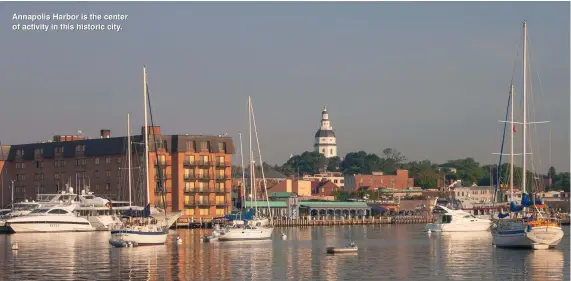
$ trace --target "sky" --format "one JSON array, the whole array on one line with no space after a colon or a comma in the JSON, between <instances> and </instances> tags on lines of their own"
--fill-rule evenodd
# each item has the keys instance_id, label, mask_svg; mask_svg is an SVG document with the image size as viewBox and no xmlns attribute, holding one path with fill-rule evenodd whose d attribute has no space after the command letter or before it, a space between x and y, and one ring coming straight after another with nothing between
<instances>
[{"instance_id":1,"label":"sky","mask_svg":"<svg viewBox=\"0 0 571 281\"><path fill-rule=\"evenodd\" d=\"M79 129L87 136L98 137L100 128L109 128L113 136L126 135L126 114L131 113L133 130L138 132L143 123L142 64L146 65L155 121L165 134L229 134L239 149L238 132L243 133L246 149L248 129L247 96L251 95L264 162L283 164L290 155L313 149L314 135L319 126L323 105L327 105L332 126L336 132L339 154L361 150L378 154L386 147L396 148L411 160L427 159L441 163L447 160L473 157L482 164L497 163L501 140L501 132L512 76L516 94L516 111L521 113L522 67L521 56L522 20L528 21L530 69L534 119L538 121L549 120L549 124L531 125L534 165L543 173L552 164L559 171L569 171L570 19L568 2L444 2L284 3L30 3L0 2L0 141L4 144L27 143L51 139L54 134L76 134ZM121 31L13 31L12 24L25 22L11 20L14 14L66 14L128 14ZM515 151L521 151L521 130L517 129Z\"/></svg>"}]
</instances>

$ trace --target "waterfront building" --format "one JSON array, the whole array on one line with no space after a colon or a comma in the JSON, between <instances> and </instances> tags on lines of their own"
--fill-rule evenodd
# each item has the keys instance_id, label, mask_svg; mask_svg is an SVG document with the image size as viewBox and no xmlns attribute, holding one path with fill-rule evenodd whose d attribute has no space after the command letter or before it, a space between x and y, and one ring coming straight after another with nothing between
<instances>
[{"instance_id":1,"label":"waterfront building","mask_svg":"<svg viewBox=\"0 0 571 281\"><path fill-rule=\"evenodd\" d=\"M336 136L331 125L328 115L327 107L325 105L322 114L321 123L319 128L315 135L314 147L314 151L323 154L326 158L335 157L337 156L337 149Z\"/></svg>"},{"instance_id":2,"label":"waterfront building","mask_svg":"<svg viewBox=\"0 0 571 281\"><path fill-rule=\"evenodd\" d=\"M358 174L349 175L345 175L344 180L344 191L356 191L362 189L371 190L375 190L381 188L387 189L392 188L401 190L408 189L414 187L414 178L409 178L408 174L408 170L397 169L395 175L386 175L382 172L374 172L370 175Z\"/></svg>"},{"instance_id":3,"label":"waterfront building","mask_svg":"<svg viewBox=\"0 0 571 281\"><path fill-rule=\"evenodd\" d=\"M14 189L14 201L35 199L37 193L54 193L62 190L67 183L79 192L88 188L97 194L116 200L128 200L127 137L111 137L110 130L101 130L100 138L90 139L80 136L55 136L52 141L6 146L7 155L0 165L6 165L7 175L3 174L2 205L7 206L10 202L11 194L5 186L8 181L13 181ZM187 218L207 220L222 216L231 211L231 160L234 149L232 138L224 136L181 135L162 135L159 126L149 126L149 200L153 205L164 206L163 202L159 202L158 184L162 182L166 190L166 203L168 211L182 211ZM143 128L140 135L132 136L132 197L134 204L141 206L146 202Z\"/></svg>"},{"instance_id":4,"label":"waterfront building","mask_svg":"<svg viewBox=\"0 0 571 281\"><path fill-rule=\"evenodd\" d=\"M323 172L325 173L321 173L312 175L304 175L303 178L305 180L317 181L319 182L326 181L330 181L336 185L341 188L344 188L344 177L342 173L340 172Z\"/></svg>"}]
</instances>

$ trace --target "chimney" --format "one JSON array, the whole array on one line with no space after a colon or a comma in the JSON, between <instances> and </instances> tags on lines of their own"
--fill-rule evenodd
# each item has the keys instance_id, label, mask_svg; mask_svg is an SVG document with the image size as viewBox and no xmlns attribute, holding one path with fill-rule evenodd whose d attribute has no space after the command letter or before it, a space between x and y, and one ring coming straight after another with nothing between
<instances>
[{"instance_id":1,"label":"chimney","mask_svg":"<svg viewBox=\"0 0 571 281\"><path fill-rule=\"evenodd\" d=\"M110 130L108 129L101 129L100 132L100 137L103 138L110 138L111 134L110 135Z\"/></svg>"}]
</instances>

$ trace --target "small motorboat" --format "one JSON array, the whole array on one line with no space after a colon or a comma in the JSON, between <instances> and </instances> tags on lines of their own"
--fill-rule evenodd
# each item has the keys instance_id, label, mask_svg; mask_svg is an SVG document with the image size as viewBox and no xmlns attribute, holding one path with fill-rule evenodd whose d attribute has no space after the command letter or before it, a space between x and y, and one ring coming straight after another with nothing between
<instances>
[{"instance_id":1,"label":"small motorboat","mask_svg":"<svg viewBox=\"0 0 571 281\"><path fill-rule=\"evenodd\" d=\"M340 253L354 253L358 251L358 248L353 242L348 245L344 247L328 247L327 249L327 253L331 254Z\"/></svg>"}]
</instances>

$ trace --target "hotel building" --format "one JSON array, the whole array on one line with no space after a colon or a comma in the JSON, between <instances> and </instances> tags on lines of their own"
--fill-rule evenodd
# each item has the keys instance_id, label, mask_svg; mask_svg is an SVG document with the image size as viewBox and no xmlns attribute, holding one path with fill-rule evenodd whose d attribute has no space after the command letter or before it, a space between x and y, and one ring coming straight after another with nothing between
<instances>
[{"instance_id":1,"label":"hotel building","mask_svg":"<svg viewBox=\"0 0 571 281\"><path fill-rule=\"evenodd\" d=\"M110 198L114 200L129 201L129 193L134 205L143 206L147 201L145 182L144 147L144 126L140 134L131 137L132 157L131 171L128 167L127 146L129 142L127 137L111 137L110 130L101 130L100 138L90 139L80 136L54 136L53 141L37 143L3 146L0 151L0 161L2 188L2 206L6 207L11 203L12 192L7 185L13 186L13 197L16 202L26 199L31 200L35 199L37 193L53 193L64 190L67 184L77 192L88 189L97 195ZM157 188L161 182L166 189L166 203L168 211L184 211L183 217L206 220L222 216L231 211L231 163L234 150L232 138L224 136L181 135L162 135L159 126L149 126L149 201L151 205L164 206ZM129 170L132 176L131 192L129 191L128 180ZM159 174L159 166L162 170Z\"/></svg>"}]
</instances>

